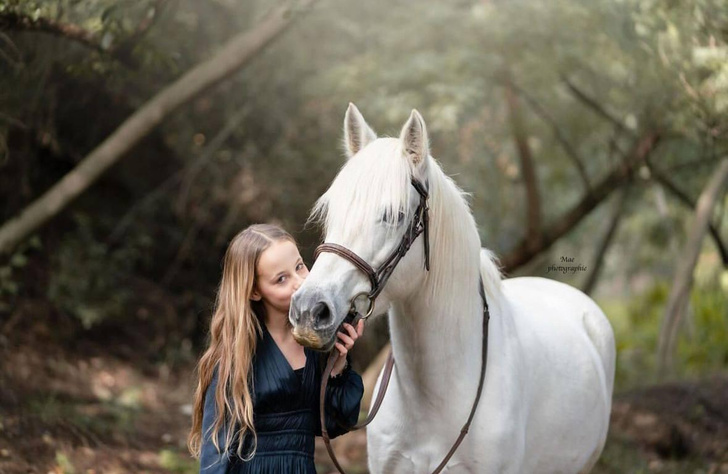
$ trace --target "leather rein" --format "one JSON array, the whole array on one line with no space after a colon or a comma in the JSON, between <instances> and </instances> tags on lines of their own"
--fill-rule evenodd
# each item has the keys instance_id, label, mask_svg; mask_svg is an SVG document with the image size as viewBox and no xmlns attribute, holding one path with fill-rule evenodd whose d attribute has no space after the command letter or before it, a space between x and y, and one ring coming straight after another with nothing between
<instances>
[{"instance_id":1,"label":"leather rein","mask_svg":"<svg viewBox=\"0 0 728 474\"><path fill-rule=\"evenodd\" d=\"M314 258L318 257L321 252L329 252L341 256L367 275L371 284L370 292L359 293L352 298L349 312L344 321L356 326L359 319L367 320L372 314L376 297L380 294L399 261L402 259L418 236L424 232L425 269L429 271L429 237L428 192L426 188L419 180L412 178L411 182L420 196L420 201L413 218L399 245L390 254L380 266L375 270L365 261L353 252L339 244L323 243L316 248ZM460 432L459 436L445 457L432 474L440 473L461 443L468 431L481 395L485 377L487 358L488 325L490 317L489 310L481 278L479 290L483 305L482 362L480 378L476 396L468 418ZM322 379L320 394L320 419L322 436L328 452L340 474L346 474L338 461L331 445L326 426L325 405L325 398L328 381L334 365L340 353L335 349L330 353ZM361 423L351 426L344 425L338 418L334 417L336 423L349 431L358 430L368 425L375 417L380 407L387 389L394 365L393 353L390 349L377 396L368 417ZM360 296L366 296L369 300L367 315L362 315L357 311L355 303Z\"/></svg>"}]
</instances>

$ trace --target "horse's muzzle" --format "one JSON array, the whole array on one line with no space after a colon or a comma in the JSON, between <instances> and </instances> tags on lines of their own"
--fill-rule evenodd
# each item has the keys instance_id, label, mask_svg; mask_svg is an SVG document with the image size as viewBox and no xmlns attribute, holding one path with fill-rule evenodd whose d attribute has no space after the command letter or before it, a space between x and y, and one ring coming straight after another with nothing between
<instances>
[{"instance_id":1,"label":"horse's muzzle","mask_svg":"<svg viewBox=\"0 0 728 474\"><path fill-rule=\"evenodd\" d=\"M293 335L298 343L316 350L327 351L334 347L336 336L337 320L344 317L338 318L335 307L327 298L320 295L302 294L296 293L292 300L289 314L289 318L293 326Z\"/></svg>"}]
</instances>

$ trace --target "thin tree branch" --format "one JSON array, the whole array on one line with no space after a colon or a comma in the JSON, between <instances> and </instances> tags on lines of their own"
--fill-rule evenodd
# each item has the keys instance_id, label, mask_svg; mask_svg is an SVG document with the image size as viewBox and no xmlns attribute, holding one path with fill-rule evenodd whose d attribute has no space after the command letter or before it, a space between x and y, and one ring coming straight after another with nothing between
<instances>
[{"instance_id":1,"label":"thin tree branch","mask_svg":"<svg viewBox=\"0 0 728 474\"><path fill-rule=\"evenodd\" d=\"M0 14L0 30L38 31L48 33L57 36L67 38L85 45L86 46L103 52L105 50L97 40L94 34L86 30L75 24L60 22L41 17L35 19L29 15L11 11L5 11Z\"/></svg>"},{"instance_id":2,"label":"thin tree branch","mask_svg":"<svg viewBox=\"0 0 728 474\"><path fill-rule=\"evenodd\" d=\"M182 213L187 204L191 188L195 180L199 174L209 163L214 154L223 146L228 139L239 127L251 110L251 106L244 106L231 117L224 126L209 143L200 157L185 168L185 174L177 201L177 212Z\"/></svg>"},{"instance_id":3,"label":"thin tree branch","mask_svg":"<svg viewBox=\"0 0 728 474\"><path fill-rule=\"evenodd\" d=\"M564 76L561 78L575 97L598 115L604 118L616 126L620 131L633 137L636 137L635 133L627 128L623 123L608 112L606 110L602 105L582 91L572 82Z\"/></svg>"},{"instance_id":4,"label":"thin tree branch","mask_svg":"<svg viewBox=\"0 0 728 474\"><path fill-rule=\"evenodd\" d=\"M169 0L156 0L155 4L149 9L147 15L142 19L133 33L129 36L121 40L117 45L112 48L112 54L122 61L133 65L137 64L132 55L132 51L138 42L149 32L160 16L164 8Z\"/></svg>"},{"instance_id":5,"label":"thin tree branch","mask_svg":"<svg viewBox=\"0 0 728 474\"><path fill-rule=\"evenodd\" d=\"M608 141L608 161L614 163L615 152L621 156L625 156L625 152L620 148L617 142L619 137L619 128L615 126Z\"/></svg>"},{"instance_id":6,"label":"thin tree branch","mask_svg":"<svg viewBox=\"0 0 728 474\"><path fill-rule=\"evenodd\" d=\"M6 61L10 66L17 69L22 66L22 56L20 52L10 37L1 31L0 32L0 39L6 44L13 54L17 59L12 58L10 54L6 53L4 49L0 48L0 54Z\"/></svg>"},{"instance_id":7,"label":"thin tree branch","mask_svg":"<svg viewBox=\"0 0 728 474\"><path fill-rule=\"evenodd\" d=\"M161 282L161 287L168 287L179 271L183 262L187 259L194 246L197 237L208 218L207 213L201 212L195 216L191 225L187 230L185 237L179 247L174 259L165 272Z\"/></svg>"},{"instance_id":8,"label":"thin tree branch","mask_svg":"<svg viewBox=\"0 0 728 474\"><path fill-rule=\"evenodd\" d=\"M131 207L119 221L107 239L107 244L113 244L117 242L134 220L134 217L142 210L147 208L159 198L164 195L173 188L176 183L181 180L185 167L167 178L139 201Z\"/></svg>"},{"instance_id":9,"label":"thin tree branch","mask_svg":"<svg viewBox=\"0 0 728 474\"><path fill-rule=\"evenodd\" d=\"M681 163L678 163L663 169L663 173L669 173L678 172L686 168L693 170L699 167L710 165L714 165L721 160L717 158L702 158L693 160L689 160ZM728 150L721 150L722 154L728 153Z\"/></svg>"},{"instance_id":10,"label":"thin tree branch","mask_svg":"<svg viewBox=\"0 0 728 474\"><path fill-rule=\"evenodd\" d=\"M4 33L3 34L0 30L0 39L2 39L5 44L7 44L16 56L18 58L18 62L20 61L21 55L20 51L10 37Z\"/></svg>"},{"instance_id":11,"label":"thin tree branch","mask_svg":"<svg viewBox=\"0 0 728 474\"><path fill-rule=\"evenodd\" d=\"M612 242L622 218L624 212L626 200L629 191L629 187L623 186L618 196L610 219L603 237L595 253L594 257L590 266L590 272L581 290L587 294L591 294L597 282L600 275L606 253Z\"/></svg>"},{"instance_id":12,"label":"thin tree branch","mask_svg":"<svg viewBox=\"0 0 728 474\"><path fill-rule=\"evenodd\" d=\"M539 246L533 249L524 239L501 259L502 268L507 273L512 271L529 261L538 254L547 249L560 238L575 227L582 219L615 190L631 178L635 168L644 161L647 156L654 149L660 138L660 134L656 132L650 132L637 141L632 150L622 162L611 171L608 175L592 188L592 193L586 195L569 211L563 214L559 219L543 230L539 240Z\"/></svg>"},{"instance_id":13,"label":"thin tree branch","mask_svg":"<svg viewBox=\"0 0 728 474\"><path fill-rule=\"evenodd\" d=\"M590 192L590 186L589 179L583 164L576 151L569 141L568 141L558 125L554 117L524 90L514 83L511 83L513 88L529 105L536 114L545 122L550 126L555 137L575 166L580 176L585 188L585 192Z\"/></svg>"},{"instance_id":14,"label":"thin tree branch","mask_svg":"<svg viewBox=\"0 0 728 474\"><path fill-rule=\"evenodd\" d=\"M696 204L692 199L663 173L650 164L650 169L652 177L679 200L682 203L691 209L694 209ZM728 266L728 251L720 236L718 229L709 221L709 231L721 256L724 266Z\"/></svg>"},{"instance_id":15,"label":"thin tree branch","mask_svg":"<svg viewBox=\"0 0 728 474\"><path fill-rule=\"evenodd\" d=\"M526 242L532 247L538 247L538 240L541 234L542 223L541 218L541 203L540 196L533 158L524 124L510 74L506 73L504 79L506 102L508 106L512 130L515 143L518 149L525 189L527 206L526 221Z\"/></svg>"}]
</instances>

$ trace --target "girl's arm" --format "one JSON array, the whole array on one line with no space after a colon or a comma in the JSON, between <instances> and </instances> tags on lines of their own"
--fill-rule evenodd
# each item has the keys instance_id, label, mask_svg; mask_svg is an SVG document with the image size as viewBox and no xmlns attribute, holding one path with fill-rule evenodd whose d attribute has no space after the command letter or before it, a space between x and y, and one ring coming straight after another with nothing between
<instances>
[{"instance_id":1,"label":"girl's arm","mask_svg":"<svg viewBox=\"0 0 728 474\"><path fill-rule=\"evenodd\" d=\"M327 386L326 397L326 428L331 439L348 432L336 422L336 417L347 426L354 426L358 420L364 388L361 376L351 368L349 357L347 353L347 366L339 376L330 378ZM317 422L316 435L321 437L320 416L317 402Z\"/></svg>"},{"instance_id":2,"label":"girl's arm","mask_svg":"<svg viewBox=\"0 0 728 474\"><path fill-rule=\"evenodd\" d=\"M217 415L217 408L215 400L215 393L218 381L217 368L215 368L211 382L206 391L204 401L202 429L202 444L200 458L200 474L223 474L226 472L229 462L228 452L224 449L225 441L225 434L228 426L226 421L217 436L218 445L223 452L218 452L212 441L212 431Z\"/></svg>"}]
</instances>

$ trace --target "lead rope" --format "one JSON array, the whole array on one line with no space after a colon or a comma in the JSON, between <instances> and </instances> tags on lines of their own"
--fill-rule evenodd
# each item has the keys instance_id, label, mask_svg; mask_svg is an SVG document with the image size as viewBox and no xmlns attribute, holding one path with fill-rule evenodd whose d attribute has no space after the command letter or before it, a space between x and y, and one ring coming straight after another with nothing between
<instances>
[{"instance_id":1,"label":"lead rope","mask_svg":"<svg viewBox=\"0 0 728 474\"><path fill-rule=\"evenodd\" d=\"M482 393L487 365L487 346L490 315L481 277L479 284L479 290L483 303L482 359L481 373L476 397L467 420L462 429L458 438L444 459L431 474L439 474L457 449L468 432ZM336 348L330 355L323 375L320 396L320 417L322 436L329 455L340 474L347 474L340 465L331 446L326 426L325 405L325 396L329 378L336 360L340 355ZM336 422L341 426L351 431L357 430L369 424L377 413L387 389L394 364L393 355L391 349L386 363L381 385L371 412L365 422L348 428L335 418ZM360 318L356 317L354 323Z\"/></svg>"}]
</instances>

